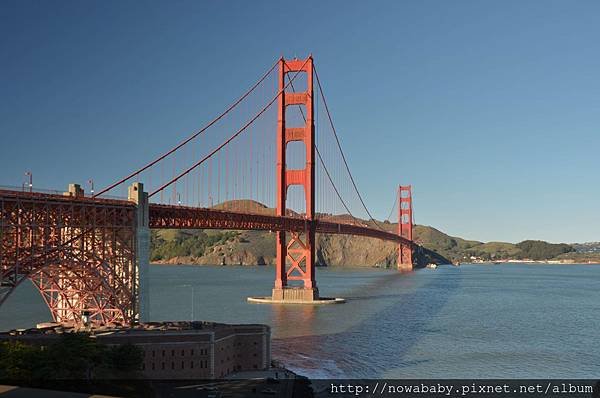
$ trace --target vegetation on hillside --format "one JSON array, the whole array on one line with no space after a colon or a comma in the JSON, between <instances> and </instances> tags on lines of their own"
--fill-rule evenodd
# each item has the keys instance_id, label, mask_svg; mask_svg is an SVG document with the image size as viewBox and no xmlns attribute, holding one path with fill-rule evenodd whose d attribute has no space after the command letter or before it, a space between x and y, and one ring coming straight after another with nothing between
<instances>
[{"instance_id":1,"label":"vegetation on hillside","mask_svg":"<svg viewBox=\"0 0 600 398\"><path fill-rule=\"evenodd\" d=\"M213 264L258 265L274 263L275 254L275 238L273 233L266 231L229 231L168 230L153 232L151 240L151 260L155 262ZM516 244L501 242L490 242L486 243L450 236L432 227L417 225L414 229L414 239L421 247L417 253L417 260L421 265L431 262L438 263L480 261L492 261L516 259L541 260L559 259L564 260L566 256L574 256L575 247L565 244L552 244L541 241L526 241ZM336 266L356 265L361 266L394 266L397 256L397 244L363 237L321 234L317 235L316 256L317 265ZM271 214L273 209L268 208L256 202L248 201L237 201L216 206L223 209L244 207L261 214ZM380 226L392 232L397 231L397 225L386 221L376 225L372 222L363 222L375 228ZM328 216L330 220L338 222L349 217L344 215Z\"/></svg>"},{"instance_id":2,"label":"vegetation on hillside","mask_svg":"<svg viewBox=\"0 0 600 398\"><path fill-rule=\"evenodd\" d=\"M571 245L565 244L552 244L547 242L541 241L528 240L515 244L503 242L491 242L485 243L477 241L466 240L459 238L450 236L443 233L434 228L425 226L415 226L415 240L425 247L452 261L468 261L474 259L478 259L487 261L515 259L530 260L550 260L558 257L563 258L565 253L572 253L576 250Z\"/></svg>"},{"instance_id":3,"label":"vegetation on hillside","mask_svg":"<svg viewBox=\"0 0 600 398\"><path fill-rule=\"evenodd\" d=\"M152 233L151 238L151 261L167 260L176 257L201 257L211 248L215 246L224 244L240 234L234 231L183 231L165 231Z\"/></svg>"},{"instance_id":4,"label":"vegetation on hillside","mask_svg":"<svg viewBox=\"0 0 600 398\"><path fill-rule=\"evenodd\" d=\"M273 264L275 254L275 235L267 231L206 231L168 230L166 231L153 231L151 242L151 260L155 262L169 262L174 259L183 263L251 265ZM576 255L575 249L569 244L553 244L541 241L528 240L515 244L503 242L492 242L484 243L450 236L434 228L420 225L415 227L414 238L422 247L418 252L420 263L468 262L473 260L492 261L516 259L529 260L538 260L565 259ZM395 263L397 246L393 243L363 237L321 234L317 236L317 265L337 266L342 265L391 266Z\"/></svg>"},{"instance_id":5,"label":"vegetation on hillside","mask_svg":"<svg viewBox=\"0 0 600 398\"><path fill-rule=\"evenodd\" d=\"M525 258L533 260L544 260L553 258L565 253L570 253L576 251L571 245L565 244L551 244L547 242L534 240L526 240L515 245L520 249L519 258Z\"/></svg>"}]
</instances>

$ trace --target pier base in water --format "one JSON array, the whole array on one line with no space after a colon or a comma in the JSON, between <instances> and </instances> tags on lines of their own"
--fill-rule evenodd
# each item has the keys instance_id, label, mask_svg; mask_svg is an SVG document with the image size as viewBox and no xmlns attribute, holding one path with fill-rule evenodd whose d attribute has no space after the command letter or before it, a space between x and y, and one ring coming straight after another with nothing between
<instances>
[{"instance_id":1,"label":"pier base in water","mask_svg":"<svg viewBox=\"0 0 600 398\"><path fill-rule=\"evenodd\" d=\"M406 263L408 264L398 264L398 270L401 272L409 272L413 271L413 265L410 263Z\"/></svg>"},{"instance_id":2,"label":"pier base in water","mask_svg":"<svg viewBox=\"0 0 600 398\"><path fill-rule=\"evenodd\" d=\"M306 304L311 305L334 304L343 303L346 301L341 298L331 298L319 297L319 293L317 288L312 289L302 288L284 287L286 288L274 288L271 297L249 297L247 302L269 304Z\"/></svg>"},{"instance_id":3,"label":"pier base in water","mask_svg":"<svg viewBox=\"0 0 600 398\"><path fill-rule=\"evenodd\" d=\"M276 301L296 301L309 302L319 300L319 293L318 288L288 287L282 288L274 288L272 291L272 299Z\"/></svg>"}]
</instances>

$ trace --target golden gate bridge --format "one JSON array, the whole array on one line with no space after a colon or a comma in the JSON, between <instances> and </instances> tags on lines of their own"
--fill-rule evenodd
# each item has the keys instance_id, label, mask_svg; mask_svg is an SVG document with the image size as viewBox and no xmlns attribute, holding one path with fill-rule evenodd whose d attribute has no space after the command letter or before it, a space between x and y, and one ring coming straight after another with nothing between
<instances>
[{"instance_id":1,"label":"golden gate bridge","mask_svg":"<svg viewBox=\"0 0 600 398\"><path fill-rule=\"evenodd\" d=\"M111 324L130 324L148 318L147 272L150 247L150 229L217 229L274 231L276 243L275 280L271 298L274 302L315 303L320 300L315 271L315 233L357 235L392 241L398 243L398 270L412 270L414 252L412 198L411 186L399 186L390 215L397 215L397 226L376 222L357 187L341 145L313 58L277 60L258 81L224 111L195 133L172 148L98 192L87 195L78 184L70 184L68 192L43 192L29 188L0 190L0 307L22 282L29 279L40 292L56 322Z\"/></svg>"}]
</instances>

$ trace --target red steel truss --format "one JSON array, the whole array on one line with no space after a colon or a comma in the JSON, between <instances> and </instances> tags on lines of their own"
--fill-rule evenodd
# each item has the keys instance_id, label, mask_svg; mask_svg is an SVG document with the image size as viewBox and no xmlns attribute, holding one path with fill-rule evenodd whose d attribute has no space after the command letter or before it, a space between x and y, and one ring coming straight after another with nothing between
<instances>
[{"instance_id":1,"label":"red steel truss","mask_svg":"<svg viewBox=\"0 0 600 398\"><path fill-rule=\"evenodd\" d=\"M311 223L316 233L355 235L375 238L402 243L406 245L413 245L410 241L394 233L362 225L338 223L317 219L310 221L303 218L243 213L234 212L212 209L170 205L150 204L150 216L149 225L151 229L216 229L249 230L284 231L302 233L310 229Z\"/></svg>"},{"instance_id":2,"label":"red steel truss","mask_svg":"<svg viewBox=\"0 0 600 398\"><path fill-rule=\"evenodd\" d=\"M131 202L13 191L0 190L0 306L21 282L29 278L40 292L55 321L82 324L85 316L93 323L106 324L126 324L137 320L139 312L139 284L136 263L136 206ZM285 250L293 260L286 272L289 280L304 280L302 275L296 275L307 260L305 254L309 249L300 237L308 232L364 236L397 242L403 247L411 248L413 244L410 238L364 225L339 223L316 219L271 215L242 213L211 209L169 205L149 204L149 227L153 229L215 229L288 231L292 238L286 242Z\"/></svg>"},{"instance_id":3,"label":"red steel truss","mask_svg":"<svg viewBox=\"0 0 600 398\"><path fill-rule=\"evenodd\" d=\"M412 270L413 264L413 235L413 221L412 198L412 191L411 184L407 186L399 186L398 192L399 204L398 208L399 210L398 235L411 243L401 242L399 243L398 264L398 268L403 271L408 270Z\"/></svg>"},{"instance_id":4,"label":"red steel truss","mask_svg":"<svg viewBox=\"0 0 600 398\"><path fill-rule=\"evenodd\" d=\"M44 194L31 192L0 191L0 306L21 282L29 278L40 292L48 306L54 321L82 323L86 316L90 322L104 324L126 324L134 321L138 313L138 282L135 258L135 205L125 201L115 201Z\"/></svg>"}]
</instances>

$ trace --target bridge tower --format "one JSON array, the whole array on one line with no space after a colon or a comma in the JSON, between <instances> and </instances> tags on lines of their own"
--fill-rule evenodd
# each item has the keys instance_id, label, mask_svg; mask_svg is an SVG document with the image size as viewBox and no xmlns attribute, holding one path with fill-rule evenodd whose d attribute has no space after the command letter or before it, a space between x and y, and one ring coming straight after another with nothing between
<instances>
[{"instance_id":1,"label":"bridge tower","mask_svg":"<svg viewBox=\"0 0 600 398\"><path fill-rule=\"evenodd\" d=\"M398 209L399 213L398 224L398 235L412 241L413 239L413 220L412 197L412 192L411 185L406 186L398 186L398 192L399 204ZM398 250L398 269L401 271L411 271L413 268L413 250L411 245L400 243Z\"/></svg>"},{"instance_id":2,"label":"bridge tower","mask_svg":"<svg viewBox=\"0 0 600 398\"><path fill-rule=\"evenodd\" d=\"M286 201L288 188L293 185L302 186L305 194L306 226L303 233L291 232L290 241L287 240L285 231L278 231L276 239L276 273L275 284L272 294L272 299L278 301L313 301L319 298L315 277L315 204L315 129L313 115L314 98L313 93L313 60L311 55L305 60L279 60L279 89L282 93L278 96L277 155L276 176L277 180L276 201L276 216L286 216ZM294 141L304 142L306 152L306 162L304 169L288 169L286 162L287 144ZM306 72L307 89L303 92L284 92L286 73ZM286 126L286 107L294 105L304 105L306 111L305 124L301 126ZM288 285L288 281L300 281L302 286L294 287Z\"/></svg>"}]
</instances>

